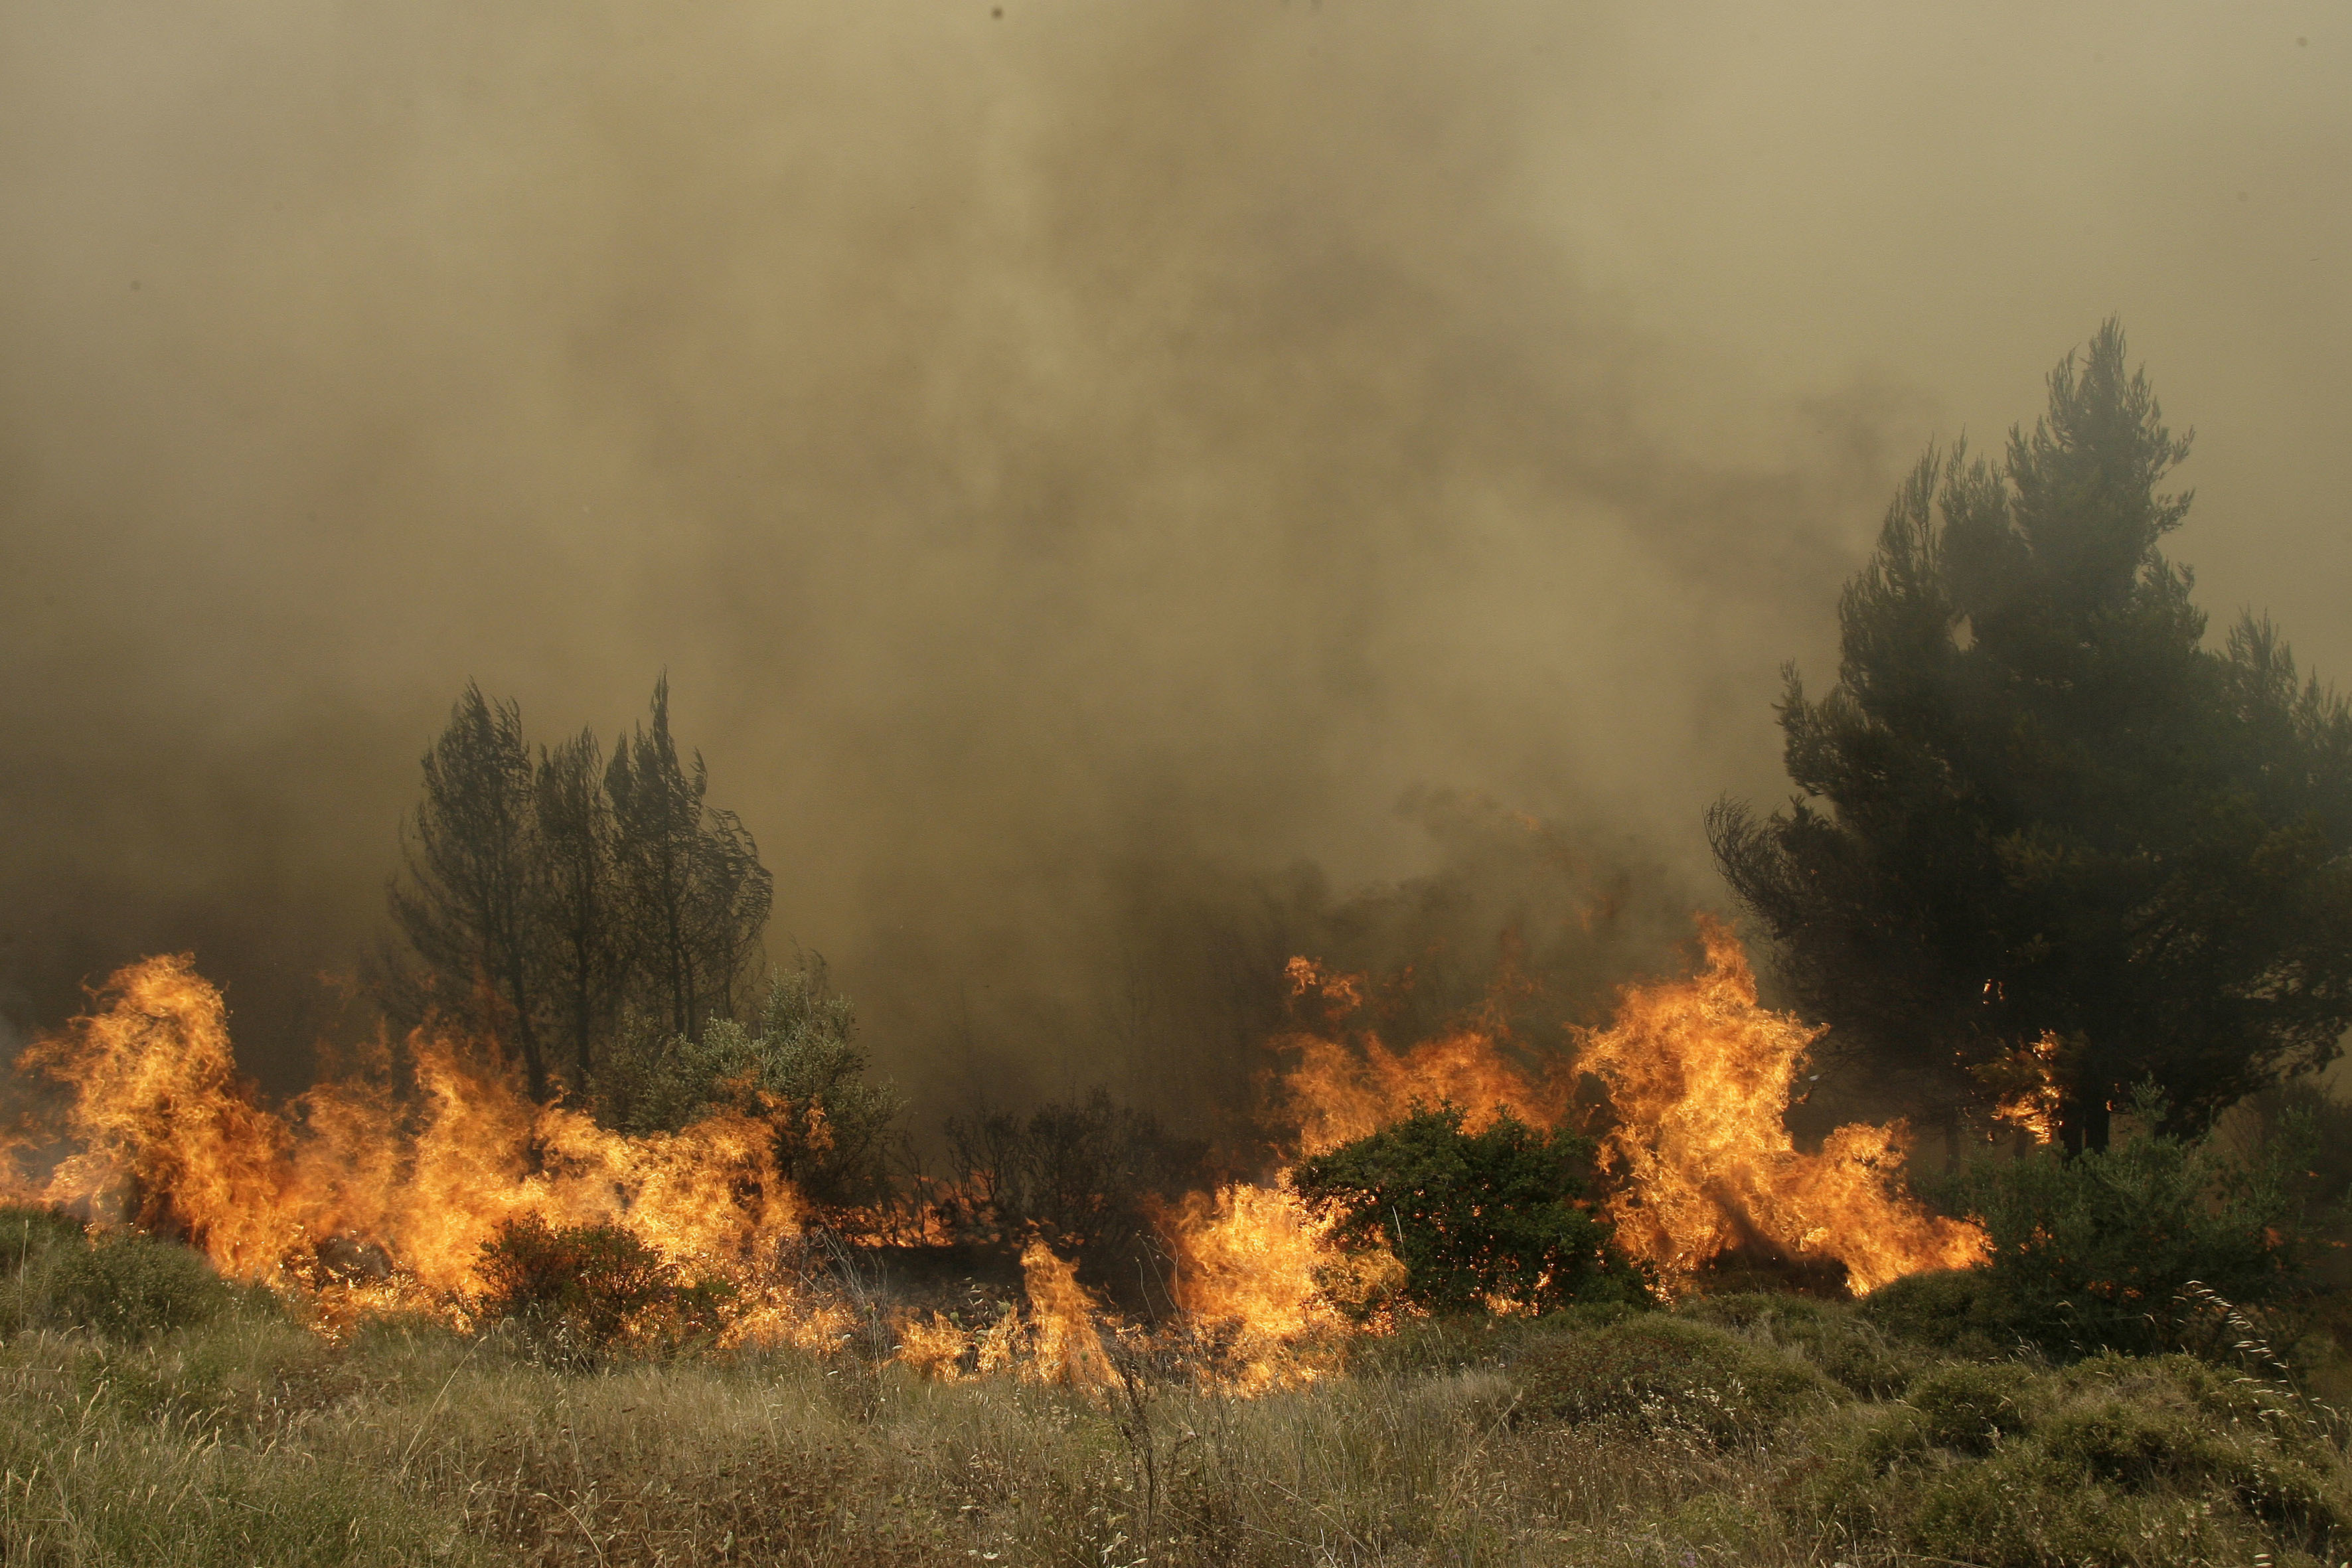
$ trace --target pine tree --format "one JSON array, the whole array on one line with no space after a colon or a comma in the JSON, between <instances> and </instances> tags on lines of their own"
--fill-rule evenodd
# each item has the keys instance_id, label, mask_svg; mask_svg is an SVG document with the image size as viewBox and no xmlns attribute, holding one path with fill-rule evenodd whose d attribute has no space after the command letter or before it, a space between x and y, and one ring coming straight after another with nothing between
<instances>
[{"instance_id":1,"label":"pine tree","mask_svg":"<svg viewBox=\"0 0 2352 1568\"><path fill-rule=\"evenodd\" d=\"M2110 1103L2153 1080L2183 1131L2280 1076L2332 1060L2352 1014L2352 719L2336 693L2297 677L2290 652L2265 621L2246 618L2218 650L2206 649L2189 574L2157 548L2187 514L2190 497L2158 489L2189 447L2167 429L2143 374L2126 372L2123 331L2113 321L2049 377L2050 409L2031 432L2013 430L1999 468L1960 449L1923 458L1892 504L1873 558L1843 593L1839 684L1812 702L1792 668L1780 710L1789 773L1802 794L1769 818L1727 800L1709 813L1710 839L1732 890L1776 942L1780 971L1802 1007L1833 1026L1831 1037L1924 1104L1982 1103L2034 1078L2048 1079L2067 1148L2105 1147Z\"/></svg>"},{"instance_id":2,"label":"pine tree","mask_svg":"<svg viewBox=\"0 0 2352 1568\"><path fill-rule=\"evenodd\" d=\"M423 758L424 795L405 829L406 875L388 890L392 919L423 965L432 1006L520 1054L531 1097L546 1099L550 1082L538 1027L544 998L539 922L540 847L534 806L533 769L516 703L492 703L469 681L444 732Z\"/></svg>"},{"instance_id":3,"label":"pine tree","mask_svg":"<svg viewBox=\"0 0 2352 1568\"><path fill-rule=\"evenodd\" d=\"M574 1088L585 1092L593 1079L601 1046L608 1039L628 972L625 922L615 876L616 835L611 802L604 791L601 749L592 731L584 731L541 755L534 781L534 808L540 854L540 936L553 1021L571 1048Z\"/></svg>"},{"instance_id":4,"label":"pine tree","mask_svg":"<svg viewBox=\"0 0 2352 1568\"><path fill-rule=\"evenodd\" d=\"M760 863L756 845L735 814L707 806L708 771L698 752L689 772L682 764L669 729L666 677L653 691L650 728L642 725L616 748L605 775L616 828L615 859L622 900L631 924L631 948L647 1002L661 1012L672 1035L696 1037L709 1017L733 1017L737 994L753 964L772 898L772 878Z\"/></svg>"},{"instance_id":5,"label":"pine tree","mask_svg":"<svg viewBox=\"0 0 2352 1568\"><path fill-rule=\"evenodd\" d=\"M739 817L707 805L708 772L698 753L687 770L669 733L666 680L655 688L650 729L641 725L605 764L593 733L586 731L532 758L515 702L492 702L471 682L424 763L424 797L404 830L407 868L388 891L392 917L407 951L387 953L379 980L387 1012L406 1026L438 1017L520 1059L530 1094L543 1101L555 1089L550 1048L568 1053L572 1091L592 1097L625 1015L655 1021L656 1037L698 1037L709 1020L732 1018L744 986L756 973L773 883Z\"/></svg>"}]
</instances>

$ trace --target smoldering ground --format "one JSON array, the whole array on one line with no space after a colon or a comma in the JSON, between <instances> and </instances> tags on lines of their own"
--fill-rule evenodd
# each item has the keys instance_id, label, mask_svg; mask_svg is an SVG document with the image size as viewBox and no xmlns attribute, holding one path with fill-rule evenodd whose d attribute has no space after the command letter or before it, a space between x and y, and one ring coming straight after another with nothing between
<instances>
[{"instance_id":1,"label":"smoldering ground","mask_svg":"<svg viewBox=\"0 0 2352 1568\"><path fill-rule=\"evenodd\" d=\"M2201 426L2200 509L2179 543L2216 610L2267 604L2323 671L2349 665L2346 296L2348 36L2323 5L2169 13L1994 5L1930 21L1839 5L1764 21L1738 7L1273 4L321 7L13 6L0 19L0 509L7 542L0 978L18 1024L60 1017L83 982L142 952L188 948L229 988L246 1059L280 1087L296 1081L380 912L420 753L467 679L519 699L536 738L625 725L667 668L678 722L778 875L774 943L824 951L886 1069L939 1094L1059 1092L1107 1076L1158 1097L1283 945L1537 920L1549 932L1639 885L1607 963L1557 958L1582 986L1654 956L1672 911L1714 898L1696 822L1716 794L1776 795L1779 662L1829 677L1836 588L1864 553L1893 479L1928 437L2031 416L2049 363L2119 310L2177 424ZM1552 821L1572 875L1529 891L1548 850L1506 855L1509 810ZM1349 901L1364 883L1419 878L1400 900Z\"/></svg>"}]
</instances>

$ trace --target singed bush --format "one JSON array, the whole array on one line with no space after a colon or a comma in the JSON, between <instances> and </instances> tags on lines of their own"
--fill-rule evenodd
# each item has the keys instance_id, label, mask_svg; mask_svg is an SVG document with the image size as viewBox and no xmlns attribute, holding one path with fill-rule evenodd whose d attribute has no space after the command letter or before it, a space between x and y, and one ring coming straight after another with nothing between
<instances>
[{"instance_id":1,"label":"singed bush","mask_svg":"<svg viewBox=\"0 0 2352 1568\"><path fill-rule=\"evenodd\" d=\"M508 1220L483 1247L476 1268L484 1287L478 1303L485 1321L513 1323L537 1352L560 1360L588 1361L619 1350L659 1350L718 1331L730 1297L721 1285L689 1281L664 1257L625 1226L607 1223L552 1227L533 1214Z\"/></svg>"}]
</instances>

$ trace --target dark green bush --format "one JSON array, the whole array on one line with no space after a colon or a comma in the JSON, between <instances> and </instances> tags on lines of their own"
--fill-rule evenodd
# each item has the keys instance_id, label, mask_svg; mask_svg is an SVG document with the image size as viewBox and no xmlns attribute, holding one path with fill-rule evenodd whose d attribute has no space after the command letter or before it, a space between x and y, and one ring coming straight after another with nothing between
<instances>
[{"instance_id":1,"label":"dark green bush","mask_svg":"<svg viewBox=\"0 0 2352 1568\"><path fill-rule=\"evenodd\" d=\"M110 1336L132 1339L213 1321L233 1309L240 1293L218 1277L205 1258L186 1247L134 1232L103 1237L91 1245L54 1247L47 1256L39 1314L50 1326L88 1328Z\"/></svg>"},{"instance_id":2,"label":"dark green bush","mask_svg":"<svg viewBox=\"0 0 2352 1568\"><path fill-rule=\"evenodd\" d=\"M729 1294L719 1286L688 1281L673 1265L625 1226L608 1223L552 1227L534 1215L508 1220L483 1247L476 1268L483 1287L478 1305L485 1321L511 1321L536 1351L583 1362L622 1349L652 1350L715 1332L722 1324Z\"/></svg>"},{"instance_id":3,"label":"dark green bush","mask_svg":"<svg viewBox=\"0 0 2352 1568\"><path fill-rule=\"evenodd\" d=\"M1570 1131L1540 1133L1506 1113L1480 1132L1465 1132L1458 1107L1423 1108L1376 1133L1298 1163L1292 1182L1309 1207L1338 1219L1333 1234L1345 1246L1391 1248L1406 1268L1402 1294L1408 1302L1434 1313L1471 1311L1498 1301L1549 1311L1577 1300L1645 1301L1646 1286L1615 1249L1610 1230L1577 1202L1590 1174L1593 1145Z\"/></svg>"},{"instance_id":4,"label":"dark green bush","mask_svg":"<svg viewBox=\"0 0 2352 1568\"><path fill-rule=\"evenodd\" d=\"M2130 1130L2108 1149L2066 1157L2053 1150L2026 1159L1980 1163L1947 1184L1946 1201L1982 1222L1992 1244L1981 1298L1973 1307L2058 1353L2084 1354L2105 1347L2150 1351L2176 1344L2184 1307L2178 1298L2194 1281L2235 1302L2257 1302L2292 1289L2304 1268L2302 1175L2311 1152L2308 1123L2294 1122L2254 1161L2233 1158L2209 1137L2191 1141L2156 1131L2166 1117L2163 1103L2146 1092L2134 1106Z\"/></svg>"},{"instance_id":5,"label":"dark green bush","mask_svg":"<svg viewBox=\"0 0 2352 1568\"><path fill-rule=\"evenodd\" d=\"M2014 1353L2021 1333L2013 1310L1987 1268L1923 1272L1899 1279L1875 1290L1857 1303L1857 1314L1892 1340L1968 1358L1992 1359Z\"/></svg>"},{"instance_id":6,"label":"dark green bush","mask_svg":"<svg viewBox=\"0 0 2352 1568\"><path fill-rule=\"evenodd\" d=\"M1654 1426L1696 1428L1717 1439L1761 1432L1795 1415L1833 1404L1840 1390L1807 1362L1721 1328L1660 1313L1645 1313L1606 1326L1536 1342L1513 1362L1508 1371L1520 1394L1522 1411L1531 1418L1583 1421L1609 1417L1628 1418Z\"/></svg>"}]
</instances>

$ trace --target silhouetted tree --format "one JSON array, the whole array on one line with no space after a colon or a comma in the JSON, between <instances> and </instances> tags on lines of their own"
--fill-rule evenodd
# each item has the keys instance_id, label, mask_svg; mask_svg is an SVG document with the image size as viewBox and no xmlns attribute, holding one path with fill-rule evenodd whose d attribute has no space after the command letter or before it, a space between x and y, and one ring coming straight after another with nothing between
<instances>
[{"instance_id":1,"label":"silhouetted tree","mask_svg":"<svg viewBox=\"0 0 2352 1568\"><path fill-rule=\"evenodd\" d=\"M593 1081L599 1047L608 1037L629 971L626 922L615 874L615 830L611 803L604 789L602 751L592 731L585 731L541 755L535 776L534 807L540 853L538 892L541 943L550 1004L572 1052L575 1087L584 1091Z\"/></svg>"},{"instance_id":2,"label":"silhouetted tree","mask_svg":"<svg viewBox=\"0 0 2352 1568\"><path fill-rule=\"evenodd\" d=\"M388 892L394 921L431 978L434 1005L520 1051L530 1095L545 1099L549 1076L536 1026L542 1003L539 904L540 867L532 768L516 703L493 703L470 681L443 733L423 758L424 795L404 834L407 872Z\"/></svg>"},{"instance_id":3,"label":"silhouetted tree","mask_svg":"<svg viewBox=\"0 0 2352 1568\"><path fill-rule=\"evenodd\" d=\"M2105 1147L2111 1102L2145 1079L2162 1087L2176 1131L2193 1131L2251 1089L2334 1058L2352 1010L2352 715L2336 693L2302 679L2268 622L2246 618L2218 651L2205 649L2189 572L2166 561L2157 542L2183 520L2190 498L2156 489L2189 447L2167 430L2143 374L2126 372L2122 329L2112 321L2049 377L2050 409L2031 432L2012 430L2002 464L1928 453L1896 495L1872 560L1843 593L1840 682L1822 700L1809 701L1792 667L1780 712L1789 773L1803 794L1769 818L1727 800L1709 813L1710 840L1731 889L1778 944L1780 967L1802 1008L1832 1025L1832 1036L1929 1101L1953 1102L2049 1077L2066 1148Z\"/></svg>"},{"instance_id":4,"label":"silhouetted tree","mask_svg":"<svg viewBox=\"0 0 2352 1568\"><path fill-rule=\"evenodd\" d=\"M623 903L630 922L630 948L649 1002L662 1011L672 1034L693 1037L708 1016L732 1017L737 989L752 964L772 898L772 878L760 863L755 843L735 815L706 805L707 770L698 752L689 772L682 765L668 727L667 678L653 691L650 730L643 724L617 747L605 773L615 828L614 858Z\"/></svg>"},{"instance_id":5,"label":"silhouetted tree","mask_svg":"<svg viewBox=\"0 0 2352 1568\"><path fill-rule=\"evenodd\" d=\"M548 1047L568 1052L574 1089L590 1092L624 1014L659 1018L651 1038L696 1037L709 1019L732 1017L740 987L755 967L772 881L737 816L707 805L708 772L698 753L684 770L669 733L666 679L655 688L650 731L641 726L605 765L593 734L585 731L532 759L514 702L492 702L471 682L424 763L424 798L404 830L407 870L390 889L391 915L408 952L387 956L380 980L386 1007L403 1024L437 1013L516 1052L535 1100L552 1092Z\"/></svg>"}]
</instances>

